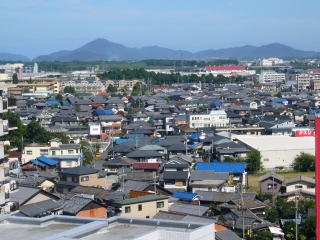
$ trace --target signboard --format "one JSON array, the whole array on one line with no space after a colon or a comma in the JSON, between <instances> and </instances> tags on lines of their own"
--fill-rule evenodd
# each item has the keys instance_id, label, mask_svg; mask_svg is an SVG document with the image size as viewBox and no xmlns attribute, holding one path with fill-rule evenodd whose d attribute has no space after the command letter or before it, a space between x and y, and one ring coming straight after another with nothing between
<instances>
[{"instance_id":1,"label":"signboard","mask_svg":"<svg viewBox=\"0 0 320 240\"><path fill-rule=\"evenodd\" d=\"M101 134L101 126L99 125L90 125L90 135L93 136L100 136Z\"/></svg>"},{"instance_id":2,"label":"signboard","mask_svg":"<svg viewBox=\"0 0 320 240\"><path fill-rule=\"evenodd\" d=\"M316 139L315 143L316 155L316 198L316 239L319 240L320 240L320 117L316 117Z\"/></svg>"},{"instance_id":3,"label":"signboard","mask_svg":"<svg viewBox=\"0 0 320 240\"><path fill-rule=\"evenodd\" d=\"M311 129L297 129L299 130L295 130L295 136L298 137L308 137L315 136L315 130Z\"/></svg>"}]
</instances>

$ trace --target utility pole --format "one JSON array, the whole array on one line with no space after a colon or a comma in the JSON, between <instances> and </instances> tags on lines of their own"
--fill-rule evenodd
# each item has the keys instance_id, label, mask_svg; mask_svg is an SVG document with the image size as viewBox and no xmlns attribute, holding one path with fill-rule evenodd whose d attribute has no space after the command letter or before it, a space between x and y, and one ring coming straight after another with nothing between
<instances>
[{"instance_id":1,"label":"utility pole","mask_svg":"<svg viewBox=\"0 0 320 240\"><path fill-rule=\"evenodd\" d=\"M245 230L244 215L244 205L243 196L242 185L243 184L239 183L239 187L241 199L241 205L242 221L242 229L243 239L246 239L245 234Z\"/></svg>"},{"instance_id":2,"label":"utility pole","mask_svg":"<svg viewBox=\"0 0 320 240\"><path fill-rule=\"evenodd\" d=\"M295 240L298 240L298 223L297 225L298 217L298 195L296 192L295 197Z\"/></svg>"}]
</instances>

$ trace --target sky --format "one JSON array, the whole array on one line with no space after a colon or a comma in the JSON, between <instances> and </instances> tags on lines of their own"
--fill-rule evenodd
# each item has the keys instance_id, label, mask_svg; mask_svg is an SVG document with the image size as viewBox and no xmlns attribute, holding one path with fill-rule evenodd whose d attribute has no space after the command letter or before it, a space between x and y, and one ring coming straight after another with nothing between
<instances>
[{"instance_id":1,"label":"sky","mask_svg":"<svg viewBox=\"0 0 320 240\"><path fill-rule=\"evenodd\" d=\"M103 38L132 47L152 46L157 45L163 47L193 51L249 45L254 45L258 46L276 42L288 45L301 50L315 50L320 51L320 0L314 0L165 0L0 0L0 52L23 54L29 57L35 57L42 54L46 54L61 50L71 50L97 38Z\"/></svg>"}]
</instances>

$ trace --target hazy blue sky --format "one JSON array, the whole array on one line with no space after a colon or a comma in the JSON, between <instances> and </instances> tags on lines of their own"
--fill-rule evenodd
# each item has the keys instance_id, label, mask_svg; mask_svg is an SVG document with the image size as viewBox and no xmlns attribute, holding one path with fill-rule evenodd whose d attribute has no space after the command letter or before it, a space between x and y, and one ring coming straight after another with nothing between
<instances>
[{"instance_id":1,"label":"hazy blue sky","mask_svg":"<svg viewBox=\"0 0 320 240\"><path fill-rule=\"evenodd\" d=\"M261 45L274 42L279 42L304 50L320 50L320 13L320 0L175 0L0 0L0 52L20 53L33 57L40 54L44 54L63 49L74 49L89 41L98 38L103 38L133 47L156 45L177 49L182 49L194 51L212 48L217 48L246 45Z\"/></svg>"}]
</instances>

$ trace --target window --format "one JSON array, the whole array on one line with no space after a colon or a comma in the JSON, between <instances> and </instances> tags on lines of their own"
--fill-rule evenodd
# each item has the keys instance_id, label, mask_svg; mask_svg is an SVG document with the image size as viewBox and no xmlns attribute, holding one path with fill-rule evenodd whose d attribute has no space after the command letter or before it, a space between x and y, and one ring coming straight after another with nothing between
<instances>
[{"instance_id":1,"label":"window","mask_svg":"<svg viewBox=\"0 0 320 240\"><path fill-rule=\"evenodd\" d=\"M27 155L32 155L32 151L27 151Z\"/></svg>"},{"instance_id":2,"label":"window","mask_svg":"<svg viewBox=\"0 0 320 240\"><path fill-rule=\"evenodd\" d=\"M78 183L78 178L76 176L72 176L72 182Z\"/></svg>"},{"instance_id":3,"label":"window","mask_svg":"<svg viewBox=\"0 0 320 240\"><path fill-rule=\"evenodd\" d=\"M52 154L53 156L56 155L56 151L52 151Z\"/></svg>"},{"instance_id":4,"label":"window","mask_svg":"<svg viewBox=\"0 0 320 240\"><path fill-rule=\"evenodd\" d=\"M163 208L164 206L164 202L162 200L161 202L157 202L157 208Z\"/></svg>"},{"instance_id":5,"label":"window","mask_svg":"<svg viewBox=\"0 0 320 240\"><path fill-rule=\"evenodd\" d=\"M125 213L130 213L131 211L131 207L129 206L127 207L125 207Z\"/></svg>"},{"instance_id":6,"label":"window","mask_svg":"<svg viewBox=\"0 0 320 240\"><path fill-rule=\"evenodd\" d=\"M81 182L85 181L89 181L89 176L85 176L81 177Z\"/></svg>"},{"instance_id":7,"label":"window","mask_svg":"<svg viewBox=\"0 0 320 240\"><path fill-rule=\"evenodd\" d=\"M48 149L40 149L40 155L48 155Z\"/></svg>"},{"instance_id":8,"label":"window","mask_svg":"<svg viewBox=\"0 0 320 240\"><path fill-rule=\"evenodd\" d=\"M302 189L304 187L301 185L295 185L295 188L298 189Z\"/></svg>"},{"instance_id":9,"label":"window","mask_svg":"<svg viewBox=\"0 0 320 240\"><path fill-rule=\"evenodd\" d=\"M142 204L138 205L138 211L142 211L142 205L140 205Z\"/></svg>"},{"instance_id":10,"label":"window","mask_svg":"<svg viewBox=\"0 0 320 240\"><path fill-rule=\"evenodd\" d=\"M68 154L73 154L74 152L74 150L68 150Z\"/></svg>"}]
</instances>

